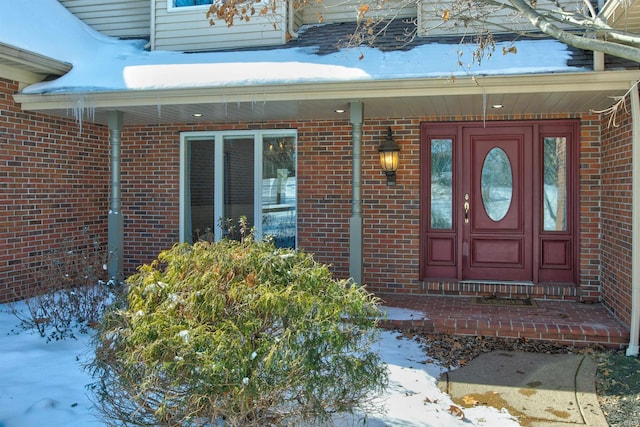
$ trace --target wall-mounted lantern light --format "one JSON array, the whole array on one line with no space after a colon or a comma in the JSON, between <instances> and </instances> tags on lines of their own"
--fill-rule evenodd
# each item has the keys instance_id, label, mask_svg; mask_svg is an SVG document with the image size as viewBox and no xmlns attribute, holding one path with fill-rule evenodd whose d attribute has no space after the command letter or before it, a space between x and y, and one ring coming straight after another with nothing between
<instances>
[{"instance_id":1,"label":"wall-mounted lantern light","mask_svg":"<svg viewBox=\"0 0 640 427\"><path fill-rule=\"evenodd\" d=\"M400 146L392 139L392 131L390 127L388 129L388 134L385 141L380 144L378 149L380 157L380 165L387 178L387 185L392 186L396 184L396 174L399 164L399 158Z\"/></svg>"}]
</instances>

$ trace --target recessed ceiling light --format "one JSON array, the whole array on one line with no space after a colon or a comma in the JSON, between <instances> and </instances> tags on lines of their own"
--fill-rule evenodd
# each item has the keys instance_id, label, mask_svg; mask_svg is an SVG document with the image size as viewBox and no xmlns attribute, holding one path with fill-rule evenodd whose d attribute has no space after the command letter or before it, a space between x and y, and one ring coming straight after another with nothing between
<instances>
[{"instance_id":1,"label":"recessed ceiling light","mask_svg":"<svg viewBox=\"0 0 640 427\"><path fill-rule=\"evenodd\" d=\"M491 107L491 108L496 109L500 109L504 107L504 105L502 104L493 104Z\"/></svg>"},{"instance_id":2,"label":"recessed ceiling light","mask_svg":"<svg viewBox=\"0 0 640 427\"><path fill-rule=\"evenodd\" d=\"M201 113L194 113L193 116L194 117L198 118L203 116L203 114Z\"/></svg>"},{"instance_id":3,"label":"recessed ceiling light","mask_svg":"<svg viewBox=\"0 0 640 427\"><path fill-rule=\"evenodd\" d=\"M333 111L336 111L334 112L341 114L345 112L345 110L343 109L337 109Z\"/></svg>"}]
</instances>

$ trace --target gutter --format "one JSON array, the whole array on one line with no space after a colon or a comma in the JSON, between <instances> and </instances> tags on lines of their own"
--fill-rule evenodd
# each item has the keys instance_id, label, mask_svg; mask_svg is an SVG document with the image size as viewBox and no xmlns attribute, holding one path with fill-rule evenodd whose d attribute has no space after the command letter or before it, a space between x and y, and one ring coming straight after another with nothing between
<instances>
[{"instance_id":1,"label":"gutter","mask_svg":"<svg viewBox=\"0 0 640 427\"><path fill-rule=\"evenodd\" d=\"M356 284L363 284L363 226L362 203L362 143L364 116L362 101L350 102L350 122L352 126L352 195L351 216L349 222L349 271L350 277Z\"/></svg>"},{"instance_id":2,"label":"gutter","mask_svg":"<svg viewBox=\"0 0 640 427\"><path fill-rule=\"evenodd\" d=\"M148 45L151 51L155 50L156 28L156 9L155 0L150 1L150 39Z\"/></svg>"},{"instance_id":3,"label":"gutter","mask_svg":"<svg viewBox=\"0 0 640 427\"><path fill-rule=\"evenodd\" d=\"M631 87L630 94L632 125L632 284L630 333L630 342L626 352L626 356L632 356L637 357L640 351L639 341L640 337L640 221L640 99L637 86L638 82L634 82Z\"/></svg>"},{"instance_id":4,"label":"gutter","mask_svg":"<svg viewBox=\"0 0 640 427\"><path fill-rule=\"evenodd\" d=\"M335 82L292 83L256 85L232 85L220 87L198 87L186 88L106 90L101 92L76 90L68 92L44 93L19 93L14 95L14 100L22 105L23 110L45 110L75 107L75 99L82 98L90 101L94 108L117 108L131 106L181 105L203 103L256 102L256 94L260 94L260 102L353 99L365 100L376 98L420 97L468 95L515 94L557 92L567 94L586 91L615 90L628 91L630 81L635 81L640 77L637 70L619 71L506 76L502 75L486 76L473 79L427 78L392 79L384 80L355 80Z\"/></svg>"}]
</instances>

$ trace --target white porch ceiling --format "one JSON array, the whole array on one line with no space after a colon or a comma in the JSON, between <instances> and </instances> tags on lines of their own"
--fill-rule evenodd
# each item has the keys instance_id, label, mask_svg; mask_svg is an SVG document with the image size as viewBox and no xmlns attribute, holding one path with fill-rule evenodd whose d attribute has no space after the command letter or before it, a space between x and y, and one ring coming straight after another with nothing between
<instances>
[{"instance_id":1,"label":"white porch ceiling","mask_svg":"<svg viewBox=\"0 0 640 427\"><path fill-rule=\"evenodd\" d=\"M123 111L125 125L286 120L348 119L348 102L363 101L366 118L473 115L480 116L495 114L560 113L584 112L606 108L614 102L613 97L623 95L640 76L640 70L513 76L491 76L474 78L440 79L412 79L392 81L365 81L336 83L230 87L190 89L61 94L15 95L16 101L21 104L23 109L78 119L80 113L83 120L106 124L109 111ZM490 107L495 104L501 104L505 107L497 111ZM336 108L347 110L345 114L335 113ZM196 112L203 115L198 118L192 117Z\"/></svg>"}]
</instances>

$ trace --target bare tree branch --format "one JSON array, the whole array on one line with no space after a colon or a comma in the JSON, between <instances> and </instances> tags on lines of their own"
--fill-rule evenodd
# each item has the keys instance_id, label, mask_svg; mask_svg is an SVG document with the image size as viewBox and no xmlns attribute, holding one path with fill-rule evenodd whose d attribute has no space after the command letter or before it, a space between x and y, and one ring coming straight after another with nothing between
<instances>
[{"instance_id":1,"label":"bare tree branch","mask_svg":"<svg viewBox=\"0 0 640 427\"><path fill-rule=\"evenodd\" d=\"M386 31L390 22L399 18L399 10L409 7L417 8L419 15L427 5L435 12L428 17L432 29L450 27L455 30L452 34L476 32L476 41L483 43L492 38L486 35L496 31L530 36L532 30L524 24L531 25L537 30L568 45L584 50L599 51L612 56L640 62L640 34L611 28L598 14L589 0L578 0L574 3L556 0L401 0L392 3L381 0L345 0L325 6L343 8L351 4L354 9L354 19L358 24L356 30L347 42L348 46L371 44ZM323 4L323 0L216 0L209 9L207 16L213 26L216 20L222 20L229 26L242 22L248 22L255 16L262 16L277 13L278 5L286 2L289 7L299 10L312 5ZM416 36L416 32L408 30L403 39L408 43Z\"/></svg>"},{"instance_id":2,"label":"bare tree branch","mask_svg":"<svg viewBox=\"0 0 640 427\"><path fill-rule=\"evenodd\" d=\"M507 0L516 8L538 29L554 38L567 44L580 49L600 51L604 53L638 62L640 62L640 48L595 38L587 38L561 29L539 14L533 9L524 0Z\"/></svg>"},{"instance_id":3,"label":"bare tree branch","mask_svg":"<svg viewBox=\"0 0 640 427\"><path fill-rule=\"evenodd\" d=\"M638 86L640 83L640 81L636 81L624 95L612 97L616 102L606 109L600 110L591 110L593 113L602 114L609 117L608 122L608 127L618 127L617 118L618 113L622 110L628 112L626 103L626 99L629 94L634 90L638 90Z\"/></svg>"}]
</instances>

